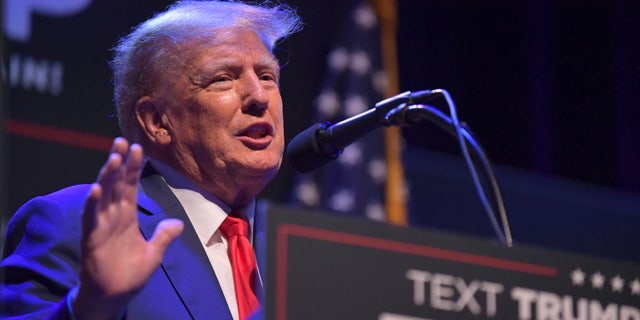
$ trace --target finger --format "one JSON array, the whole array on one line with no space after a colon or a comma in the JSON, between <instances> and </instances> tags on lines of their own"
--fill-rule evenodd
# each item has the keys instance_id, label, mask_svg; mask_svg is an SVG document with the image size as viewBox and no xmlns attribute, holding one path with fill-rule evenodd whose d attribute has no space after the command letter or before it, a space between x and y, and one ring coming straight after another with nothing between
<instances>
[{"instance_id":1,"label":"finger","mask_svg":"<svg viewBox=\"0 0 640 320\"><path fill-rule=\"evenodd\" d=\"M143 166L144 160L143 151L142 147L138 144L134 144L130 147L126 165L126 181L128 185L137 186Z\"/></svg>"},{"instance_id":2,"label":"finger","mask_svg":"<svg viewBox=\"0 0 640 320\"><path fill-rule=\"evenodd\" d=\"M130 152L130 146L128 141L125 138L119 137L114 140L112 148L113 153L120 155L121 159L120 167L114 175L113 184L111 188L112 192L111 197L113 202L120 202L125 194L126 190L125 190L127 179L127 173L129 164Z\"/></svg>"},{"instance_id":3,"label":"finger","mask_svg":"<svg viewBox=\"0 0 640 320\"><path fill-rule=\"evenodd\" d=\"M110 152L107 159L101 168L96 179L96 181L100 183L101 179L107 174L108 174L107 170L113 169L113 165L115 164L111 163L114 161L116 157L122 158L120 154L114 151Z\"/></svg>"},{"instance_id":4,"label":"finger","mask_svg":"<svg viewBox=\"0 0 640 320\"><path fill-rule=\"evenodd\" d=\"M127 153L128 153L129 145L128 141L124 138L120 137L118 137L114 139L111 150L111 153L117 153L121 155L125 158Z\"/></svg>"},{"instance_id":5,"label":"finger","mask_svg":"<svg viewBox=\"0 0 640 320\"><path fill-rule=\"evenodd\" d=\"M131 203L136 203L137 195L137 189L141 174L144 162L144 158L142 148L139 144L133 144L130 148L126 164L125 174L123 178L123 200L127 201Z\"/></svg>"},{"instance_id":6,"label":"finger","mask_svg":"<svg viewBox=\"0 0 640 320\"><path fill-rule=\"evenodd\" d=\"M175 219L165 219L158 224L150 241L150 254L158 264L162 261L163 256L170 243L178 237L182 232L184 228L184 224L181 220Z\"/></svg>"},{"instance_id":7,"label":"finger","mask_svg":"<svg viewBox=\"0 0 640 320\"><path fill-rule=\"evenodd\" d=\"M103 166L100 171L98 177L99 182L101 177L108 173L107 170L114 169L114 163L109 162L112 161L116 158L115 155L119 155L120 159L125 159L128 151L128 143L126 139L119 137L114 139L107 161Z\"/></svg>"},{"instance_id":8,"label":"finger","mask_svg":"<svg viewBox=\"0 0 640 320\"><path fill-rule=\"evenodd\" d=\"M108 179L112 179L117 176L116 171L110 171L115 169L124 163L126 158L127 158L129 145L127 140L121 137L116 137L113 142L107 163L103 167L100 173L99 177L104 176L103 182L113 182L116 180L106 180ZM120 160L116 161L116 155L119 156Z\"/></svg>"},{"instance_id":9,"label":"finger","mask_svg":"<svg viewBox=\"0 0 640 320\"><path fill-rule=\"evenodd\" d=\"M101 196L102 191L100 185L94 182L91 186L85 202L82 218L83 236L87 235L89 233L96 227L97 215L97 208L99 200Z\"/></svg>"},{"instance_id":10,"label":"finger","mask_svg":"<svg viewBox=\"0 0 640 320\"><path fill-rule=\"evenodd\" d=\"M120 154L116 153L111 153L107 161L101 170L97 182L100 186L102 190L101 196L98 205L98 210L104 210L112 203L116 193L115 184L119 175L121 175L122 158Z\"/></svg>"},{"instance_id":11,"label":"finger","mask_svg":"<svg viewBox=\"0 0 640 320\"><path fill-rule=\"evenodd\" d=\"M130 224L132 223L137 224L137 213L135 209L137 205L137 200L138 184L140 179L143 166L143 156L142 147L137 144L133 144L130 148L126 162L122 168L122 175L118 177L114 184L114 197L114 201L117 201L120 206L120 209L118 213L122 222Z\"/></svg>"},{"instance_id":12,"label":"finger","mask_svg":"<svg viewBox=\"0 0 640 320\"><path fill-rule=\"evenodd\" d=\"M105 195L105 199L109 199L113 202L120 202L127 192L126 187L128 171L128 167L130 166L130 147L129 143L125 138L117 137L114 141L112 147L112 154L120 155L121 161L111 177L109 188L111 194ZM141 154L133 157L141 163L143 158ZM140 148L138 147L133 149Z\"/></svg>"}]
</instances>

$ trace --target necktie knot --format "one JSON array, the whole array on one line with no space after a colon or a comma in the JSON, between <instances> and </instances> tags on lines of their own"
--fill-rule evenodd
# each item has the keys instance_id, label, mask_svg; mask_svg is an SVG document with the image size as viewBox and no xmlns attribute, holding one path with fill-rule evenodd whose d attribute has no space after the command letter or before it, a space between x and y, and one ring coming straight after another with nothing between
<instances>
[{"instance_id":1,"label":"necktie knot","mask_svg":"<svg viewBox=\"0 0 640 320\"><path fill-rule=\"evenodd\" d=\"M219 227L221 231L228 239L234 236L241 235L247 238L248 224L244 219L240 218L233 217L230 215L225 218L225 219Z\"/></svg>"}]
</instances>

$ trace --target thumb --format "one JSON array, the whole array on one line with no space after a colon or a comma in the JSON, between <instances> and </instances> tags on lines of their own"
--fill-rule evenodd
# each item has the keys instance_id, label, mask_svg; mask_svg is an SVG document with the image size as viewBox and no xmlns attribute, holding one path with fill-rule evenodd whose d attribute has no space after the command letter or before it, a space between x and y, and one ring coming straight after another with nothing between
<instances>
[{"instance_id":1,"label":"thumb","mask_svg":"<svg viewBox=\"0 0 640 320\"><path fill-rule=\"evenodd\" d=\"M161 260L163 255L170 243L178 237L182 232L184 228L184 224L181 220L175 219L165 219L158 224L150 241L150 244L153 249L153 254L158 256Z\"/></svg>"}]
</instances>

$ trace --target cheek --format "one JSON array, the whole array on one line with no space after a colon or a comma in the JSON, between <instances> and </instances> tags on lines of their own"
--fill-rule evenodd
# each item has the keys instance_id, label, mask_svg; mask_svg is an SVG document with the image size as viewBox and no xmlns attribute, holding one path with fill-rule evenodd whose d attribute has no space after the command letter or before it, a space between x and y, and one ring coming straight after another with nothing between
<instances>
[{"instance_id":1,"label":"cheek","mask_svg":"<svg viewBox=\"0 0 640 320\"><path fill-rule=\"evenodd\" d=\"M208 95L208 100L204 101L204 103L212 106L213 107L222 108L225 106L237 105L239 102L239 98L234 92L230 91L225 91L225 92L214 94Z\"/></svg>"},{"instance_id":2,"label":"cheek","mask_svg":"<svg viewBox=\"0 0 640 320\"><path fill-rule=\"evenodd\" d=\"M276 137L282 145L283 143L284 145L284 123L282 110L280 110L272 114L276 132Z\"/></svg>"},{"instance_id":3,"label":"cheek","mask_svg":"<svg viewBox=\"0 0 640 320\"><path fill-rule=\"evenodd\" d=\"M229 128L230 123L238 109L237 104L233 98L228 95L210 95L200 100L197 105L198 111L193 113L194 119L202 129L207 128L209 130L218 131L216 130L224 131L224 128Z\"/></svg>"},{"instance_id":4,"label":"cheek","mask_svg":"<svg viewBox=\"0 0 640 320\"><path fill-rule=\"evenodd\" d=\"M275 123L276 122L278 126L278 127L282 128L284 126L283 113L283 103L280 96L278 95L271 99L276 103L272 103L271 108L270 106L269 111Z\"/></svg>"}]
</instances>

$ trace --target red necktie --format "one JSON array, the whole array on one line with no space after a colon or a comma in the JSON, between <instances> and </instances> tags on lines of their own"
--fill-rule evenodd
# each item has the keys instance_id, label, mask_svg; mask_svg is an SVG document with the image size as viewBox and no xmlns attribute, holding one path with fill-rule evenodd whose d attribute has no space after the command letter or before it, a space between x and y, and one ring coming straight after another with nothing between
<instances>
[{"instance_id":1,"label":"red necktie","mask_svg":"<svg viewBox=\"0 0 640 320\"><path fill-rule=\"evenodd\" d=\"M242 218L236 218L240 215L236 212L232 212L223 222L220 227L221 232L227 237L229 245L229 255L233 272L234 284L239 314L239 318L243 320L249 317L259 308L260 304L254 290L257 277L257 270L255 256L250 243L247 237L248 223Z\"/></svg>"}]
</instances>

